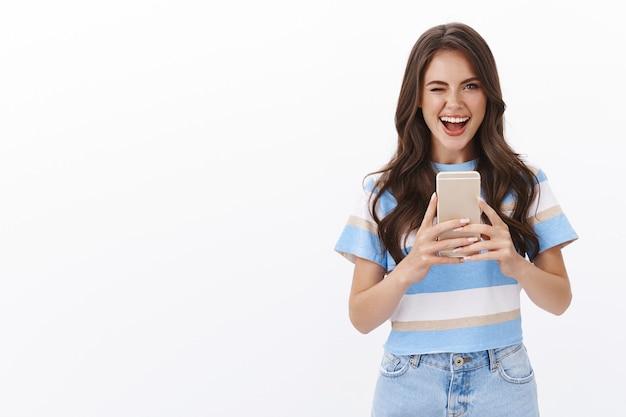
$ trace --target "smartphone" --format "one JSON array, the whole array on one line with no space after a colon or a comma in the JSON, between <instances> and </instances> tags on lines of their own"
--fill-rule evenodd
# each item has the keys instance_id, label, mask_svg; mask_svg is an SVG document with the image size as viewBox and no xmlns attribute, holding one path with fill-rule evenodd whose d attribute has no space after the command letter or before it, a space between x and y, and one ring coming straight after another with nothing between
<instances>
[{"instance_id":1,"label":"smartphone","mask_svg":"<svg viewBox=\"0 0 626 417\"><path fill-rule=\"evenodd\" d=\"M437 173L436 182L436 190L438 198L437 207L437 223L449 220L465 218L470 219L470 223L480 223L481 219L481 211L478 205L477 199L480 195L480 174L476 171L445 171ZM480 235L466 232L455 232L450 230L441 234L437 239L440 240L458 237L476 237L480 239ZM467 253L460 255L451 250L440 251L440 256L449 256L456 257L469 255Z\"/></svg>"}]
</instances>

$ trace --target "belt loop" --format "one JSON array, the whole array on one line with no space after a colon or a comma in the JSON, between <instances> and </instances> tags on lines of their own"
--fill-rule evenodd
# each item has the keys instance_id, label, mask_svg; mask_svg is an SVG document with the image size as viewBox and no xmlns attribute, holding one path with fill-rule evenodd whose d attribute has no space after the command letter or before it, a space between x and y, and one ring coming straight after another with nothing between
<instances>
[{"instance_id":1,"label":"belt loop","mask_svg":"<svg viewBox=\"0 0 626 417\"><path fill-rule=\"evenodd\" d=\"M416 355L411 355L409 361L414 368L417 368L419 365L421 357L421 354L414 354Z\"/></svg>"},{"instance_id":2,"label":"belt loop","mask_svg":"<svg viewBox=\"0 0 626 417\"><path fill-rule=\"evenodd\" d=\"M499 363L495 353L494 349L489 349L488 352L490 367L490 369L492 372L496 370L499 365Z\"/></svg>"}]
</instances>

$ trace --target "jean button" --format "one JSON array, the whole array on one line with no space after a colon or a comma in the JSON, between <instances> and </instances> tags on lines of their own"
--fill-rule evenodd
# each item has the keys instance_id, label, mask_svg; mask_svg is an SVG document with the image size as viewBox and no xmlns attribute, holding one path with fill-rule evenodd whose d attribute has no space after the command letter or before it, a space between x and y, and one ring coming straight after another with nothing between
<instances>
[{"instance_id":1,"label":"jean button","mask_svg":"<svg viewBox=\"0 0 626 417\"><path fill-rule=\"evenodd\" d=\"M465 362L463 358L459 357L455 358L454 362L456 366L462 366Z\"/></svg>"}]
</instances>

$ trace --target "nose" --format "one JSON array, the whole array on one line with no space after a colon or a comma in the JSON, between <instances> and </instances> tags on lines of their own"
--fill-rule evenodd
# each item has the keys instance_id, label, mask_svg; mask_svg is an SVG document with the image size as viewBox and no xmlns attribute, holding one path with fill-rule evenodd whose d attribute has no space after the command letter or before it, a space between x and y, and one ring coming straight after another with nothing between
<instances>
[{"instance_id":1,"label":"nose","mask_svg":"<svg viewBox=\"0 0 626 417\"><path fill-rule=\"evenodd\" d=\"M447 100L447 106L451 108L458 108L462 106L462 100L461 96L460 91L459 91L452 89L448 91Z\"/></svg>"}]
</instances>

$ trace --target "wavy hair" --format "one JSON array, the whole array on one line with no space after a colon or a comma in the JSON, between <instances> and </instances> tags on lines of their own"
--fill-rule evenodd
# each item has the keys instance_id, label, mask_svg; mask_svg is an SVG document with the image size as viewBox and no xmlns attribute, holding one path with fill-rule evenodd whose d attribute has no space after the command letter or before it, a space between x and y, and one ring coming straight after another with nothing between
<instances>
[{"instance_id":1,"label":"wavy hair","mask_svg":"<svg viewBox=\"0 0 626 417\"><path fill-rule=\"evenodd\" d=\"M514 244L519 253L532 259L537 255L539 246L537 237L528 218L530 207L536 196L536 176L506 141L504 135L504 112L506 107L502 95L495 59L486 41L473 28L461 23L451 23L433 27L422 34L413 47L406 66L395 115L395 123L398 136L397 149L390 161L382 168L371 174L381 174L376 185L378 192L373 194L371 209L372 215L378 227L379 239L397 263L407 255L402 249L410 232L419 228L431 196L435 189L435 172L431 159L431 133L426 124L420 107L421 91L424 74L435 53L441 50L451 50L461 52L471 63L487 98L486 114L472 141L479 159L476 169L481 175L481 185L485 200L498 214L508 226ZM392 193L398 205L389 213L383 216L378 214L376 208L381 197L386 192ZM507 216L502 206L504 198L510 193L516 201ZM488 219L483 214L483 221L488 223Z\"/></svg>"}]
</instances>

